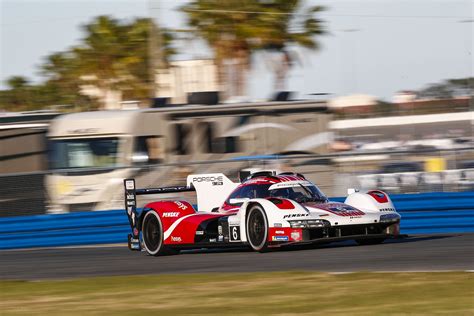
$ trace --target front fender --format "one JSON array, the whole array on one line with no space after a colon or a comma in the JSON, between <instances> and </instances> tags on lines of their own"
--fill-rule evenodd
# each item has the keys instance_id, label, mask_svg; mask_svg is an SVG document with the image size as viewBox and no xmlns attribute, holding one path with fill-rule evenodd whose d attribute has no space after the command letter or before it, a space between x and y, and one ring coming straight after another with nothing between
<instances>
[{"instance_id":1,"label":"front fender","mask_svg":"<svg viewBox=\"0 0 474 316\"><path fill-rule=\"evenodd\" d=\"M269 227L290 227L289 222L283 217L288 216L298 217L303 217L310 216L310 212L305 208L299 204L291 200L285 199L284 203L285 207L280 207L269 199L251 199L243 204L240 209L237 215L241 232L241 237L242 241L247 242L246 229L246 218L247 212L251 206L257 204L261 206L264 210L267 217ZM290 207L288 203L291 203L292 207Z\"/></svg>"},{"instance_id":2,"label":"front fender","mask_svg":"<svg viewBox=\"0 0 474 316\"><path fill-rule=\"evenodd\" d=\"M371 190L373 191L361 192L356 192L349 195L346 199L344 203L348 205L352 206L364 212L370 213L389 212L397 212L388 194L382 191L378 190Z\"/></svg>"}]
</instances>

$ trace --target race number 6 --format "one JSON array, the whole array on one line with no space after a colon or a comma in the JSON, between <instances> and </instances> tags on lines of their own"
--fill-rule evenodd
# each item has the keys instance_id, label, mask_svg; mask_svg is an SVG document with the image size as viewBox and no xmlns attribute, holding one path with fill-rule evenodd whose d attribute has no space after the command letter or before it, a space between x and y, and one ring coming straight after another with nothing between
<instances>
[{"instance_id":1,"label":"race number 6","mask_svg":"<svg viewBox=\"0 0 474 316\"><path fill-rule=\"evenodd\" d=\"M230 237L231 241L240 241L240 227L238 226L231 226L230 233L231 236Z\"/></svg>"}]
</instances>

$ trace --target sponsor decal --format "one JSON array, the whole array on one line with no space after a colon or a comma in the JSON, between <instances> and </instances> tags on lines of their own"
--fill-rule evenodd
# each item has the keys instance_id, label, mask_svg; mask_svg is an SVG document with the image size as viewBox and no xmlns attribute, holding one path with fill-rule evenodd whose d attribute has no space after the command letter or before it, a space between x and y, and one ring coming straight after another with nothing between
<instances>
[{"instance_id":1,"label":"sponsor decal","mask_svg":"<svg viewBox=\"0 0 474 316\"><path fill-rule=\"evenodd\" d=\"M301 233L297 231L293 231L292 233L291 231L291 239L295 241L299 241L303 239L302 238Z\"/></svg>"},{"instance_id":2,"label":"sponsor decal","mask_svg":"<svg viewBox=\"0 0 474 316\"><path fill-rule=\"evenodd\" d=\"M209 239L209 242L216 242L217 241L216 238L211 238L213 239Z\"/></svg>"},{"instance_id":3,"label":"sponsor decal","mask_svg":"<svg viewBox=\"0 0 474 316\"><path fill-rule=\"evenodd\" d=\"M288 214L283 216L283 219L285 219L297 217L306 217L310 215L307 213L305 214Z\"/></svg>"},{"instance_id":4,"label":"sponsor decal","mask_svg":"<svg viewBox=\"0 0 474 316\"><path fill-rule=\"evenodd\" d=\"M272 239L272 241L288 241L289 239L289 237L287 236L273 236Z\"/></svg>"},{"instance_id":5,"label":"sponsor decal","mask_svg":"<svg viewBox=\"0 0 474 316\"><path fill-rule=\"evenodd\" d=\"M222 235L222 227L220 224L218 227L218 235Z\"/></svg>"},{"instance_id":6,"label":"sponsor decal","mask_svg":"<svg viewBox=\"0 0 474 316\"><path fill-rule=\"evenodd\" d=\"M269 190L272 190L282 188L299 187L300 185L307 186L313 186L313 184L311 182L307 181L284 179L285 182L281 182L274 184L269 187Z\"/></svg>"},{"instance_id":7,"label":"sponsor decal","mask_svg":"<svg viewBox=\"0 0 474 316\"><path fill-rule=\"evenodd\" d=\"M171 236L171 240L174 242L181 242L182 241L181 237L177 237Z\"/></svg>"},{"instance_id":8,"label":"sponsor decal","mask_svg":"<svg viewBox=\"0 0 474 316\"><path fill-rule=\"evenodd\" d=\"M224 238L221 234L219 237L218 235L218 241L221 242L222 242Z\"/></svg>"},{"instance_id":9,"label":"sponsor decal","mask_svg":"<svg viewBox=\"0 0 474 316\"><path fill-rule=\"evenodd\" d=\"M126 188L127 190L131 190L135 189L135 184L133 180L127 180L125 183Z\"/></svg>"},{"instance_id":10,"label":"sponsor decal","mask_svg":"<svg viewBox=\"0 0 474 316\"><path fill-rule=\"evenodd\" d=\"M135 205L135 201L133 201L127 200L127 206L134 206Z\"/></svg>"},{"instance_id":11,"label":"sponsor decal","mask_svg":"<svg viewBox=\"0 0 474 316\"><path fill-rule=\"evenodd\" d=\"M166 217L178 217L180 213L178 212L165 212L161 214L163 215L161 216Z\"/></svg>"},{"instance_id":12,"label":"sponsor decal","mask_svg":"<svg viewBox=\"0 0 474 316\"><path fill-rule=\"evenodd\" d=\"M188 207L186 205L179 201L174 201L174 202L178 207L179 208L183 210L186 210Z\"/></svg>"},{"instance_id":13,"label":"sponsor decal","mask_svg":"<svg viewBox=\"0 0 474 316\"><path fill-rule=\"evenodd\" d=\"M196 235L204 235L204 231L196 231Z\"/></svg>"},{"instance_id":14,"label":"sponsor decal","mask_svg":"<svg viewBox=\"0 0 474 316\"><path fill-rule=\"evenodd\" d=\"M337 205L339 206L333 207L328 208L332 211L339 212L337 211L342 212L351 211L355 210L354 208L347 206L341 205Z\"/></svg>"},{"instance_id":15,"label":"sponsor decal","mask_svg":"<svg viewBox=\"0 0 474 316\"><path fill-rule=\"evenodd\" d=\"M361 216L365 215L365 213L351 206L336 203L332 203L326 205L316 206L324 210L337 215L340 216L348 217L353 216Z\"/></svg>"},{"instance_id":16,"label":"sponsor decal","mask_svg":"<svg viewBox=\"0 0 474 316\"><path fill-rule=\"evenodd\" d=\"M325 217L330 215L328 214L323 214L319 215L321 217Z\"/></svg>"},{"instance_id":17,"label":"sponsor decal","mask_svg":"<svg viewBox=\"0 0 474 316\"><path fill-rule=\"evenodd\" d=\"M274 232L277 234L284 234L285 232L281 230L278 230Z\"/></svg>"},{"instance_id":18,"label":"sponsor decal","mask_svg":"<svg viewBox=\"0 0 474 316\"><path fill-rule=\"evenodd\" d=\"M274 223L274 227L282 227L282 224L280 223Z\"/></svg>"},{"instance_id":19,"label":"sponsor decal","mask_svg":"<svg viewBox=\"0 0 474 316\"><path fill-rule=\"evenodd\" d=\"M393 208L381 208L380 211L383 212L395 212L395 209Z\"/></svg>"},{"instance_id":20,"label":"sponsor decal","mask_svg":"<svg viewBox=\"0 0 474 316\"><path fill-rule=\"evenodd\" d=\"M223 176L205 176L201 177L193 177L192 181L195 182L211 182L212 185L223 185Z\"/></svg>"}]
</instances>

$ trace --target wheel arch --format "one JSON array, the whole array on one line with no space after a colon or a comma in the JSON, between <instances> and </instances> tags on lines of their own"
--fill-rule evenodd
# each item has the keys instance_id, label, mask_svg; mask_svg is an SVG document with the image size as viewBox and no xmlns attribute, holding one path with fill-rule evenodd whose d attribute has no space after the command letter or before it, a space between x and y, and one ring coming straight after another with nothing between
<instances>
[{"instance_id":1,"label":"wheel arch","mask_svg":"<svg viewBox=\"0 0 474 316\"><path fill-rule=\"evenodd\" d=\"M249 220L249 212L253 207L258 206L260 209L266 223L266 235L263 240L263 248L258 250L254 248L254 250L256 250L260 252L264 252L267 251L268 245L268 237L270 225L269 217L268 216L267 211L264 205L265 203L258 203L261 201L251 201L246 205L245 210L245 215L240 218L242 219L244 224L240 226L245 228L242 230L241 228L241 236L246 236L241 238L243 242L243 238L245 238L247 244L249 244L253 249L252 243L248 240L247 223ZM269 201L264 200L267 202Z\"/></svg>"}]
</instances>

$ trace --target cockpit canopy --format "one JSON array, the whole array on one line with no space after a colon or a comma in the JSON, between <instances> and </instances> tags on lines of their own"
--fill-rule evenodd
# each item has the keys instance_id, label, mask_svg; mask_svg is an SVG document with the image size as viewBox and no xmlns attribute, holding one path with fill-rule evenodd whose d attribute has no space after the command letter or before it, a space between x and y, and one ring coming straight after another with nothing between
<instances>
[{"instance_id":1,"label":"cockpit canopy","mask_svg":"<svg viewBox=\"0 0 474 316\"><path fill-rule=\"evenodd\" d=\"M237 206L243 203L238 203L232 204L231 200L246 198L252 199L257 198L267 198L274 197L290 199L300 203L311 202L323 202L327 201L327 197L312 183L303 178L273 176L275 177L260 177L252 179L243 183L233 191L226 201L227 205L233 205Z\"/></svg>"}]
</instances>

